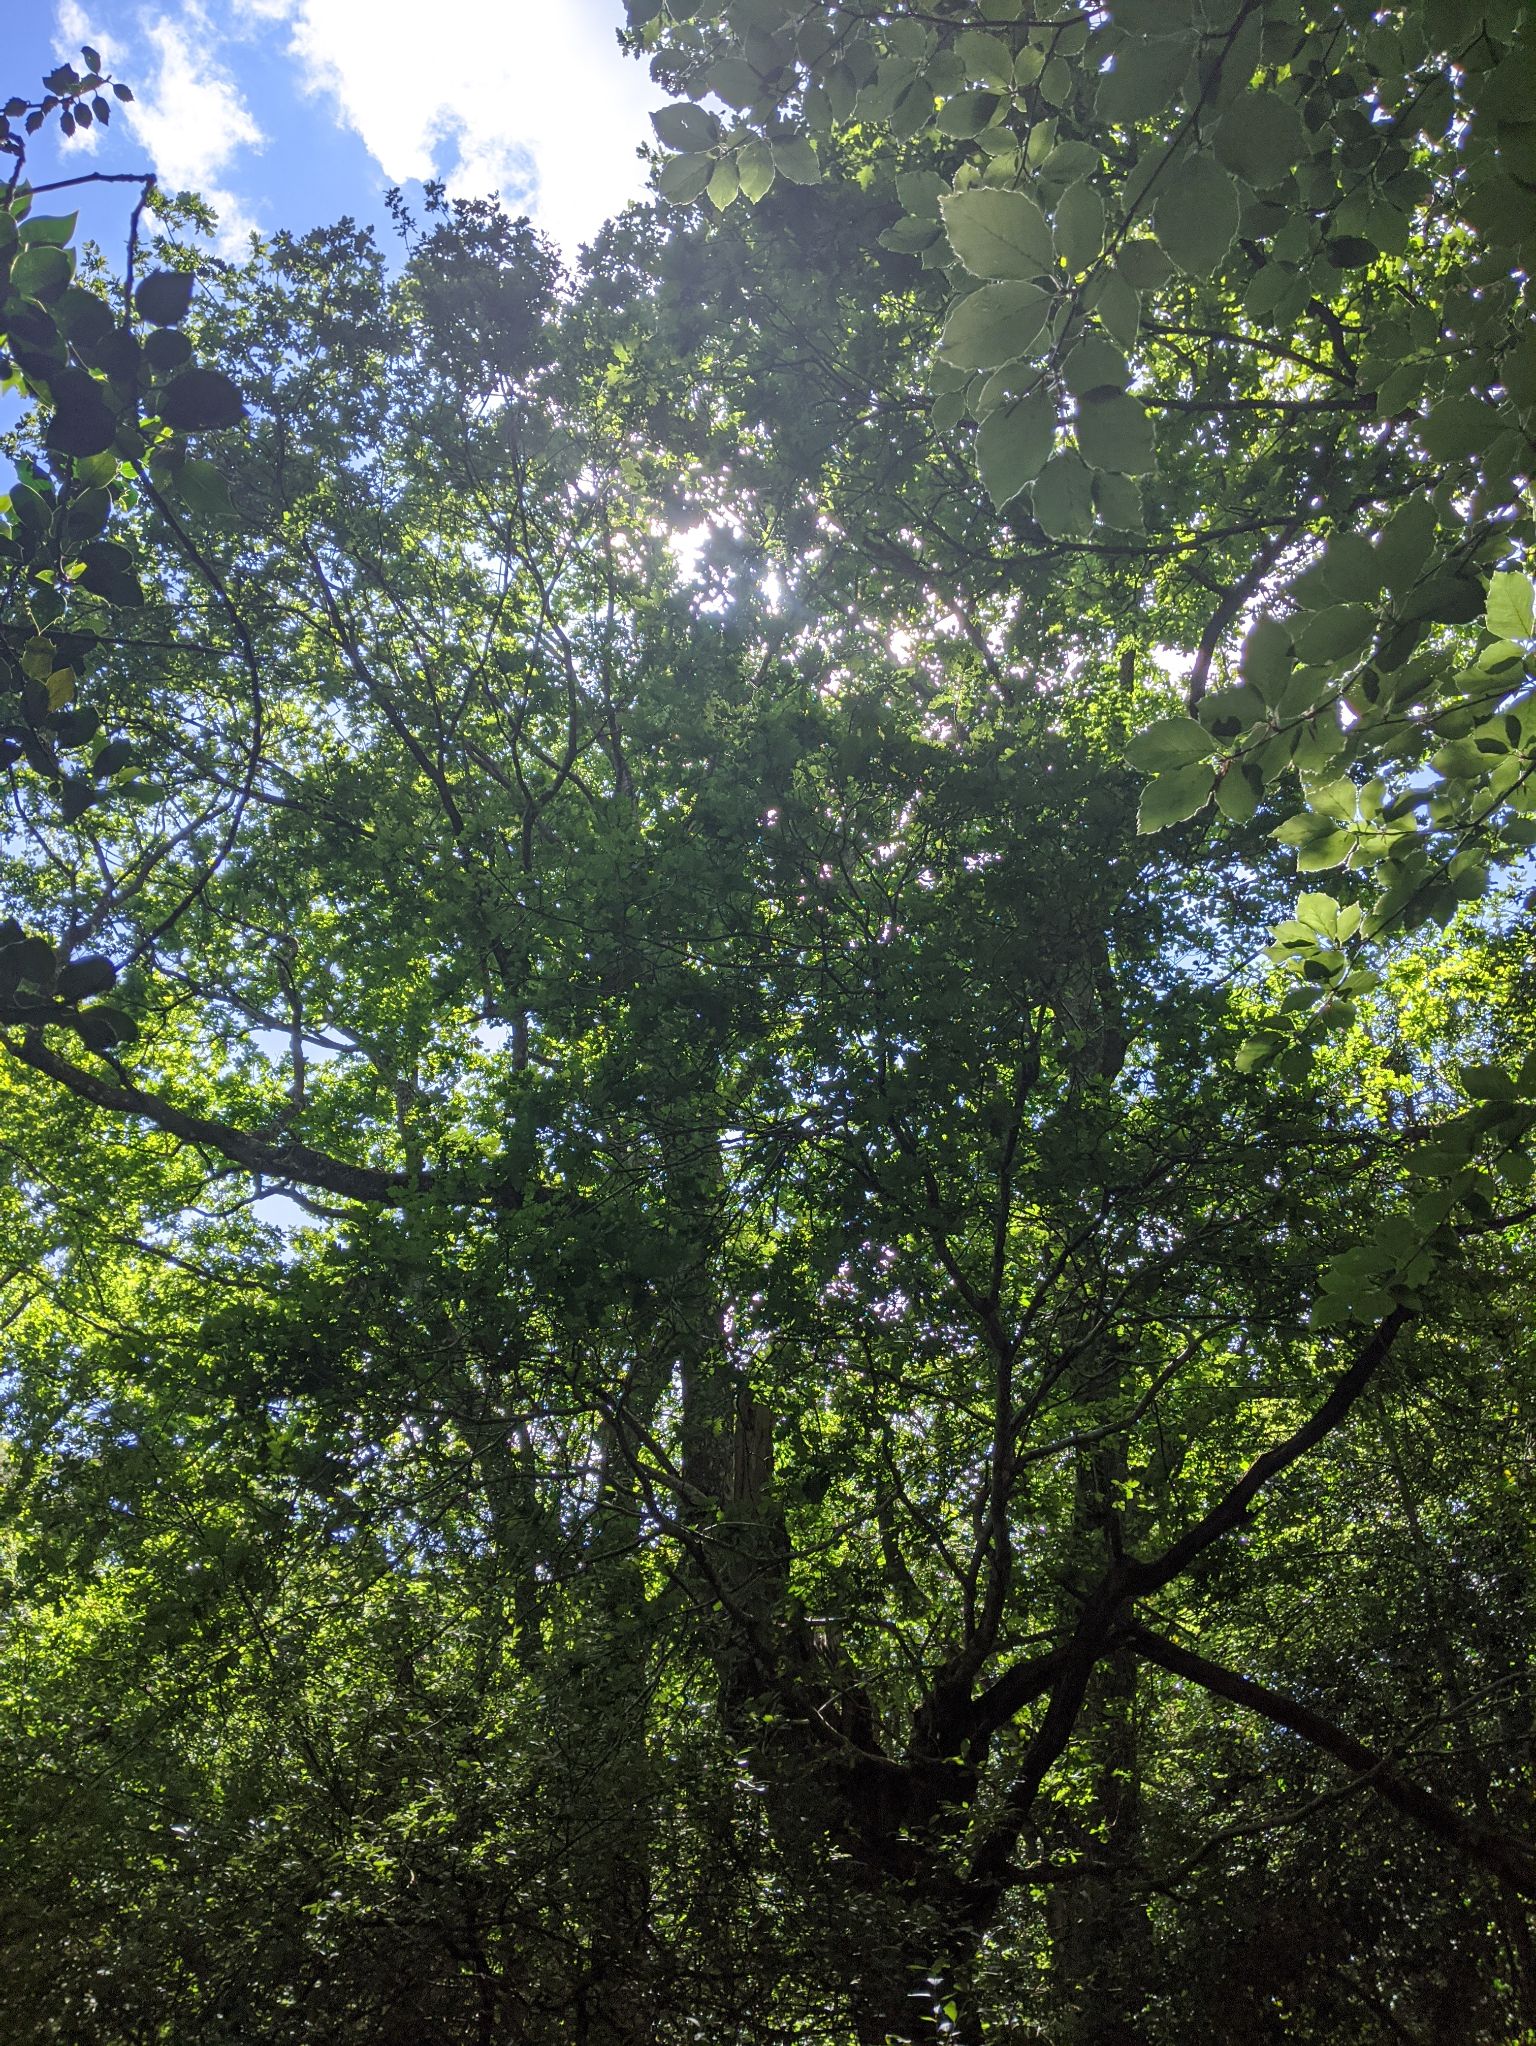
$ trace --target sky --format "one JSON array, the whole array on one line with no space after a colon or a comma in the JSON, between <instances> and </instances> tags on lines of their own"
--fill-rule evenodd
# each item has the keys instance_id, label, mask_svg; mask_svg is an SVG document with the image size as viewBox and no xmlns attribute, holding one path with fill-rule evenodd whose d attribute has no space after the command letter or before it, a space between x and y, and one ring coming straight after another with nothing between
<instances>
[{"instance_id":1,"label":"sky","mask_svg":"<svg viewBox=\"0 0 1536 2046\"><path fill-rule=\"evenodd\" d=\"M197 190L220 214L220 253L242 255L251 231L303 230L347 215L378 223L386 188L440 177L455 196L499 195L555 239L569 256L645 184L637 147L651 135L647 114L666 100L641 64L620 55L621 0L100 0L0 0L6 30L3 92L36 96L41 74L89 43L136 94L134 104L115 109L111 126L63 141L52 122L28 159L33 183L87 171L156 170L164 187ZM109 248L123 236L128 208L121 187L85 192L81 227Z\"/></svg>"}]
</instances>

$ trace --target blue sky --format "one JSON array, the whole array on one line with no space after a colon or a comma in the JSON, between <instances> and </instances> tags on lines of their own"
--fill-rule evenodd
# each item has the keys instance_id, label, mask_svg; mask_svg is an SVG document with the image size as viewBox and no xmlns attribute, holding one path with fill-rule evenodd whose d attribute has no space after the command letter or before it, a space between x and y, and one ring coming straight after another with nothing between
<instances>
[{"instance_id":1,"label":"blue sky","mask_svg":"<svg viewBox=\"0 0 1536 2046\"><path fill-rule=\"evenodd\" d=\"M7 17L3 93L36 94L41 74L88 42L137 95L134 105L115 109L111 127L64 143L52 125L28 161L33 182L82 172L156 169L167 188L199 190L220 212L222 253L242 254L250 230L303 229L346 215L378 222L386 187L439 176L459 196L498 193L555 238L571 257L609 215L644 188L636 148L651 135L647 111L665 101L641 65L621 57L615 41L623 0L172 0L0 0ZM103 188L82 198L82 228L110 250L122 240L128 208L121 189Z\"/></svg>"}]
</instances>

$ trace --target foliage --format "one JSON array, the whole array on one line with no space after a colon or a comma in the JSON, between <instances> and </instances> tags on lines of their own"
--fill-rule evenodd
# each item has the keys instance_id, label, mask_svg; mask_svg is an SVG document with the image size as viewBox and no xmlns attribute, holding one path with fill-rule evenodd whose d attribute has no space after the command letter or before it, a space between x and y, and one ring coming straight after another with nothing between
<instances>
[{"instance_id":1,"label":"foliage","mask_svg":"<svg viewBox=\"0 0 1536 2046\"><path fill-rule=\"evenodd\" d=\"M1526 216L1465 211L1475 189L1523 178L1522 25L1492 10L1215 5L870 14L737 0L726 10L631 10L678 102L658 115L660 206L615 221L574 280L523 221L431 191L396 264L350 222L214 267L165 232L122 284L69 282L69 224L38 238L17 156L5 316L14 385L34 400L6 513L5 660L19 672L0 863L6 1339L1 1922L17 2041L802 2041L1512 2038L1532 2026L1528 1143L1536 1069L1513 776L1474 813L1488 710L1520 724L1527 617L1518 271L1471 248ZM1473 392L1499 427L1481 440L1435 426Z\"/></svg>"}]
</instances>

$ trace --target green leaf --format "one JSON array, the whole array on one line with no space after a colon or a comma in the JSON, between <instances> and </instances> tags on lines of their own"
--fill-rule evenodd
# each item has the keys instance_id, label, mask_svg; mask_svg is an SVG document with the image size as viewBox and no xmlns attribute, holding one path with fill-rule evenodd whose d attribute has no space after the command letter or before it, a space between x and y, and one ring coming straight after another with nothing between
<instances>
[{"instance_id":1,"label":"green leaf","mask_svg":"<svg viewBox=\"0 0 1536 2046\"><path fill-rule=\"evenodd\" d=\"M117 977L116 968L110 960L100 955L84 955L70 961L58 974L56 993L66 1001L77 1001L107 992L115 984Z\"/></svg>"},{"instance_id":2,"label":"green leaf","mask_svg":"<svg viewBox=\"0 0 1536 2046\"><path fill-rule=\"evenodd\" d=\"M708 198L718 211L723 211L739 197L740 185L734 159L722 158L717 164L706 189Z\"/></svg>"},{"instance_id":3,"label":"green leaf","mask_svg":"<svg viewBox=\"0 0 1536 2046\"><path fill-rule=\"evenodd\" d=\"M1048 538L1055 540L1085 539L1091 531L1093 520L1092 474L1078 456L1069 453L1056 456L1048 463L1033 487L1032 499L1034 516Z\"/></svg>"},{"instance_id":4,"label":"green leaf","mask_svg":"<svg viewBox=\"0 0 1536 2046\"><path fill-rule=\"evenodd\" d=\"M1051 236L1041 209L1023 193L986 187L945 195L939 202L947 236L958 260L973 275L989 279L1029 279L1048 273L1054 261Z\"/></svg>"},{"instance_id":5,"label":"green leaf","mask_svg":"<svg viewBox=\"0 0 1536 2046\"><path fill-rule=\"evenodd\" d=\"M1093 108L1100 120L1127 125L1166 114L1176 107L1192 56L1192 44L1182 36L1164 36L1127 42L1116 52L1112 68L1100 78Z\"/></svg>"},{"instance_id":6,"label":"green leaf","mask_svg":"<svg viewBox=\"0 0 1536 2046\"><path fill-rule=\"evenodd\" d=\"M132 1017L117 1008L99 1004L80 1013L76 1027L79 1035L88 1048L100 1052L120 1043L132 1042L138 1036L138 1028Z\"/></svg>"},{"instance_id":7,"label":"green leaf","mask_svg":"<svg viewBox=\"0 0 1536 2046\"><path fill-rule=\"evenodd\" d=\"M749 108L766 95L763 81L749 63L725 57L711 65L705 75L705 82L709 90L732 107L739 109Z\"/></svg>"},{"instance_id":8,"label":"green leaf","mask_svg":"<svg viewBox=\"0 0 1536 2046\"><path fill-rule=\"evenodd\" d=\"M10 282L13 290L22 297L43 301L58 297L68 286L73 273L73 257L63 249L47 244L22 250L12 265Z\"/></svg>"},{"instance_id":9,"label":"green leaf","mask_svg":"<svg viewBox=\"0 0 1536 2046\"><path fill-rule=\"evenodd\" d=\"M177 470L173 486L182 503L196 516L227 520L236 516L223 475L214 463L200 459L189 459Z\"/></svg>"},{"instance_id":10,"label":"green leaf","mask_svg":"<svg viewBox=\"0 0 1536 2046\"><path fill-rule=\"evenodd\" d=\"M1209 765L1198 763L1154 776L1144 787L1138 808L1137 831L1144 834L1159 831L1193 816L1205 807L1213 793L1213 778Z\"/></svg>"},{"instance_id":11,"label":"green leaf","mask_svg":"<svg viewBox=\"0 0 1536 2046\"><path fill-rule=\"evenodd\" d=\"M1094 477L1093 492L1098 521L1116 532L1131 533L1143 530L1144 520L1140 490L1135 481L1129 477L1109 472L1101 472Z\"/></svg>"},{"instance_id":12,"label":"green leaf","mask_svg":"<svg viewBox=\"0 0 1536 2046\"><path fill-rule=\"evenodd\" d=\"M1267 701L1273 701L1289 680L1293 662L1293 650L1290 630L1280 621L1267 615L1256 620L1244 640L1240 657L1240 672L1243 679Z\"/></svg>"},{"instance_id":13,"label":"green leaf","mask_svg":"<svg viewBox=\"0 0 1536 2046\"><path fill-rule=\"evenodd\" d=\"M702 196L713 174L715 159L711 156L674 156L662 165L657 178L657 189L661 197L675 204L690 204Z\"/></svg>"},{"instance_id":14,"label":"green leaf","mask_svg":"<svg viewBox=\"0 0 1536 2046\"><path fill-rule=\"evenodd\" d=\"M1243 1041L1236 1054L1234 1064L1240 1073L1251 1073L1270 1063L1284 1046L1285 1039L1274 1033L1259 1033Z\"/></svg>"},{"instance_id":15,"label":"green leaf","mask_svg":"<svg viewBox=\"0 0 1536 2046\"><path fill-rule=\"evenodd\" d=\"M767 145L759 141L750 141L742 146L735 162L741 192L751 204L757 204L772 188L776 174L772 153Z\"/></svg>"},{"instance_id":16,"label":"green leaf","mask_svg":"<svg viewBox=\"0 0 1536 2046\"><path fill-rule=\"evenodd\" d=\"M1080 400L1076 421L1076 435L1080 452L1092 468L1127 475L1143 475L1155 470L1156 462L1152 421L1137 399L1121 392L1089 395Z\"/></svg>"},{"instance_id":17,"label":"green leaf","mask_svg":"<svg viewBox=\"0 0 1536 2046\"><path fill-rule=\"evenodd\" d=\"M1009 47L1001 38L973 29L965 29L956 38L954 46L955 54L963 66L967 77L981 80L1005 89L1011 88L1013 81L1013 58Z\"/></svg>"},{"instance_id":18,"label":"green leaf","mask_svg":"<svg viewBox=\"0 0 1536 2046\"><path fill-rule=\"evenodd\" d=\"M221 371L203 367L195 367L180 372L166 387L159 400L159 416L165 424L180 432L214 430L238 424L246 415L246 408L233 381Z\"/></svg>"},{"instance_id":19,"label":"green leaf","mask_svg":"<svg viewBox=\"0 0 1536 2046\"><path fill-rule=\"evenodd\" d=\"M1161 287L1172 273L1172 265L1169 258L1156 242L1144 238L1125 243L1120 249L1116 258L1116 269L1137 292L1155 291Z\"/></svg>"},{"instance_id":20,"label":"green leaf","mask_svg":"<svg viewBox=\"0 0 1536 2046\"><path fill-rule=\"evenodd\" d=\"M992 411L983 422L977 436L978 463L982 480L999 510L1039 475L1052 450L1056 426L1056 403L1049 392L1041 390Z\"/></svg>"},{"instance_id":21,"label":"green leaf","mask_svg":"<svg viewBox=\"0 0 1536 2046\"><path fill-rule=\"evenodd\" d=\"M1235 761L1228 765L1217 784L1216 793L1217 806L1223 815L1235 822L1246 822L1256 814L1261 794L1261 785L1256 772Z\"/></svg>"},{"instance_id":22,"label":"green leaf","mask_svg":"<svg viewBox=\"0 0 1536 2046\"><path fill-rule=\"evenodd\" d=\"M85 371L68 370L55 373L49 380L54 410L46 431L46 444L55 451L80 458L100 454L113 445L117 429L117 416L107 402L104 388Z\"/></svg>"},{"instance_id":23,"label":"green leaf","mask_svg":"<svg viewBox=\"0 0 1536 2046\"><path fill-rule=\"evenodd\" d=\"M964 91L948 98L934 120L934 125L940 134L956 139L971 140L992 126L1004 103L996 93L988 91Z\"/></svg>"},{"instance_id":24,"label":"green leaf","mask_svg":"<svg viewBox=\"0 0 1536 2046\"><path fill-rule=\"evenodd\" d=\"M155 326L167 327L176 326L185 318L190 306L194 280L188 272L162 270L149 274L138 287L134 296L135 307L142 317Z\"/></svg>"},{"instance_id":25,"label":"green leaf","mask_svg":"<svg viewBox=\"0 0 1536 2046\"><path fill-rule=\"evenodd\" d=\"M897 195L906 212L919 219L939 221L941 201L952 192L948 181L934 171L914 171L897 174L896 183Z\"/></svg>"},{"instance_id":26,"label":"green leaf","mask_svg":"<svg viewBox=\"0 0 1536 2046\"><path fill-rule=\"evenodd\" d=\"M1219 163L1259 191L1283 182L1306 154L1306 133L1298 107L1271 91L1252 91L1237 98L1224 114L1216 130L1214 147Z\"/></svg>"},{"instance_id":27,"label":"green leaf","mask_svg":"<svg viewBox=\"0 0 1536 2046\"><path fill-rule=\"evenodd\" d=\"M772 145L772 158L776 171L790 181L802 185L814 185L820 181L822 174L820 161L810 142L804 138L794 138L783 142L775 141Z\"/></svg>"},{"instance_id":28,"label":"green leaf","mask_svg":"<svg viewBox=\"0 0 1536 2046\"><path fill-rule=\"evenodd\" d=\"M1302 628L1296 643L1296 654L1304 663L1322 665L1347 659L1364 649L1373 638L1377 615L1372 607L1364 604L1344 604L1330 607L1310 617Z\"/></svg>"},{"instance_id":29,"label":"green leaf","mask_svg":"<svg viewBox=\"0 0 1536 2046\"><path fill-rule=\"evenodd\" d=\"M188 363L192 357L192 346L185 335L171 328L158 328L146 336L142 344L142 358L154 377L164 379Z\"/></svg>"},{"instance_id":30,"label":"green leaf","mask_svg":"<svg viewBox=\"0 0 1536 2046\"><path fill-rule=\"evenodd\" d=\"M1141 772L1158 773L1210 760L1216 749L1212 735L1194 719L1183 716L1171 716L1156 721L1137 734L1126 747L1126 759Z\"/></svg>"},{"instance_id":31,"label":"green leaf","mask_svg":"<svg viewBox=\"0 0 1536 2046\"><path fill-rule=\"evenodd\" d=\"M693 153L710 148L718 137L719 123L704 109L687 101L670 105L652 113L651 120L660 141L670 149Z\"/></svg>"},{"instance_id":32,"label":"green leaf","mask_svg":"<svg viewBox=\"0 0 1536 2046\"><path fill-rule=\"evenodd\" d=\"M1095 273L1091 291L1087 294L1107 333L1123 348L1128 350L1134 346L1138 335L1141 313L1140 295L1116 269Z\"/></svg>"},{"instance_id":33,"label":"green leaf","mask_svg":"<svg viewBox=\"0 0 1536 2046\"><path fill-rule=\"evenodd\" d=\"M30 216L18 227L19 240L24 245L47 245L62 247L71 242L78 219L77 212L61 216Z\"/></svg>"},{"instance_id":34,"label":"green leaf","mask_svg":"<svg viewBox=\"0 0 1536 2046\"><path fill-rule=\"evenodd\" d=\"M1490 580L1485 617L1488 632L1497 640L1525 641L1533 636L1533 583L1529 576L1516 572L1497 572Z\"/></svg>"},{"instance_id":35,"label":"green leaf","mask_svg":"<svg viewBox=\"0 0 1536 2046\"><path fill-rule=\"evenodd\" d=\"M1069 270L1075 273L1085 270L1097 259L1103 247L1105 224L1105 205L1102 195L1088 181L1081 181L1068 187L1057 204L1053 218L1055 248Z\"/></svg>"},{"instance_id":36,"label":"green leaf","mask_svg":"<svg viewBox=\"0 0 1536 2046\"><path fill-rule=\"evenodd\" d=\"M1322 835L1299 847L1297 851L1297 872L1326 871L1342 865L1354 847L1353 833L1330 828Z\"/></svg>"},{"instance_id":37,"label":"green leaf","mask_svg":"<svg viewBox=\"0 0 1536 2046\"><path fill-rule=\"evenodd\" d=\"M1156 190L1154 224L1158 242L1176 266L1191 276L1208 277L1217 269L1233 244L1241 216L1241 201L1234 179L1210 157L1198 156L1181 163Z\"/></svg>"},{"instance_id":38,"label":"green leaf","mask_svg":"<svg viewBox=\"0 0 1536 2046\"><path fill-rule=\"evenodd\" d=\"M959 367L977 369L990 368L1023 356L1042 331L1052 302L1051 294L1036 285L1022 281L984 285L956 303L946 321L940 341L940 352Z\"/></svg>"},{"instance_id":39,"label":"green leaf","mask_svg":"<svg viewBox=\"0 0 1536 2046\"><path fill-rule=\"evenodd\" d=\"M1063 380L1068 391L1079 398L1111 391L1123 391L1130 381L1130 371L1124 355L1110 342L1101 336L1089 335L1070 352L1063 366Z\"/></svg>"},{"instance_id":40,"label":"green leaf","mask_svg":"<svg viewBox=\"0 0 1536 2046\"><path fill-rule=\"evenodd\" d=\"M1469 396L1451 396L1435 405L1420 427L1420 437L1427 453L1435 460L1447 461L1468 458L1485 450L1499 429L1498 409L1490 402Z\"/></svg>"},{"instance_id":41,"label":"green leaf","mask_svg":"<svg viewBox=\"0 0 1536 2046\"><path fill-rule=\"evenodd\" d=\"M1469 1064L1461 1067L1458 1077L1462 1089L1474 1099L1497 1102L1512 1102L1520 1098L1513 1076L1502 1067L1491 1064Z\"/></svg>"}]
</instances>

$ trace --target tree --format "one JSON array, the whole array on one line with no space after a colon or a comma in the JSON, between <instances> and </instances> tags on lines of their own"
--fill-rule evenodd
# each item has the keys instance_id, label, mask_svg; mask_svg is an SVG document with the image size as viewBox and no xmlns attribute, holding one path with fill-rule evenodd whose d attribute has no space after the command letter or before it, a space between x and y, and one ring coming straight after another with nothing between
<instances>
[{"instance_id":1,"label":"tree","mask_svg":"<svg viewBox=\"0 0 1536 2046\"><path fill-rule=\"evenodd\" d=\"M1296 898L1287 846L1323 873L1312 821L1416 766L1473 704L1519 722L1522 684L1469 611L1396 613L1528 539L1516 454L1453 450L1429 501L1423 441L1359 366L1396 303L1448 320L1468 263L1443 224L1481 160L1449 113L1413 142L1391 77L1486 81L1491 179L1511 177L1500 66L1525 62L1513 28L1260 10L858 20L762 5L644 25L669 78L741 109L732 130L692 101L660 115L662 195L722 216L620 220L572 284L524 223L432 195L397 274L350 223L219 270L166 238L141 343L94 286L9 271L16 374L42 410L11 504L5 655L25 673L5 843L11 1362L6 1696L19 1790L0 1929L25 1964L18 2037L463 2040L1176 2038L1229 2021L1253 2037L1500 2036L1531 2025L1527 1517L1511 1479L1524 1411L1530 1037L1523 942L1481 864L1520 836L1451 759L1444 805ZM1421 717L1307 636L1388 589ZM1524 278L1486 276L1463 373L1521 418L1500 350ZM1337 146L1409 224L1361 219L1301 130ZM1276 220L1301 153L1328 288ZM1385 1855L1436 1955L1384 1936ZM1321 1894L1330 1910L1303 1979L1282 1952ZM1491 626L1530 584L1504 567L1474 593ZM58 1818L60 1755L103 1754ZM682 523L711 525L692 579L667 544ZM61 773L77 712L94 774ZM111 538L76 543L83 488ZM104 406L93 449L57 425ZM177 412L185 376L223 411Z\"/></svg>"}]
</instances>

